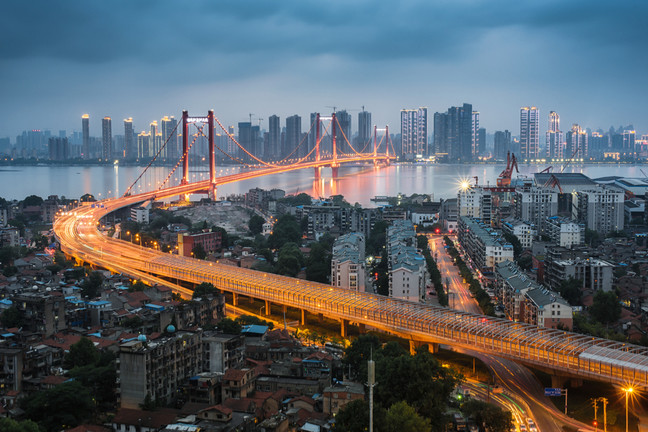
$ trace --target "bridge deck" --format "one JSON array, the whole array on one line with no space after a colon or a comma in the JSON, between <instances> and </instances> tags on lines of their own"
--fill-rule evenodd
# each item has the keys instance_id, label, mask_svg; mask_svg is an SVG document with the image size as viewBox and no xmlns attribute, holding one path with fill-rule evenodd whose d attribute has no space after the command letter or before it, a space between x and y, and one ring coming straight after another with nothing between
<instances>
[{"instance_id":1,"label":"bridge deck","mask_svg":"<svg viewBox=\"0 0 648 432\"><path fill-rule=\"evenodd\" d=\"M101 266L138 277L152 275L195 283L211 282L219 289L321 314L331 318L360 323L418 341L450 344L552 369L560 373L648 389L648 348L569 332L513 322L507 320L460 312L445 308L413 303L367 293L359 293L323 284L181 257L143 248L99 234L96 227L100 218L115 210L147 199L168 197L205 190L210 184L206 181L122 198L103 201L91 206L86 206L57 218L54 229L65 252ZM261 175L257 172L238 174L220 179L218 183L223 184ZM263 175L280 172L284 169L268 168Z\"/></svg>"}]
</instances>

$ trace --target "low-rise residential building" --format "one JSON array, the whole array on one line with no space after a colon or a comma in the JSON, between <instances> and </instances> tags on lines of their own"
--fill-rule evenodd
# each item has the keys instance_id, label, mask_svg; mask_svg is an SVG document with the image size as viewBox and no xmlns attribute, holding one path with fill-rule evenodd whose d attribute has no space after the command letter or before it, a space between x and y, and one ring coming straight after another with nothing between
<instances>
[{"instance_id":1,"label":"low-rise residential building","mask_svg":"<svg viewBox=\"0 0 648 432\"><path fill-rule=\"evenodd\" d=\"M212 231L195 234L178 233L178 254L187 257L192 256L192 250L200 244L206 253L212 253L221 249L222 245L222 235L220 231L210 232Z\"/></svg>"},{"instance_id":2,"label":"low-rise residential building","mask_svg":"<svg viewBox=\"0 0 648 432\"><path fill-rule=\"evenodd\" d=\"M557 292L549 290L528 277L513 261L499 263L496 268L496 285L497 293L504 306L506 315L514 321L552 328L560 328L573 329L573 309Z\"/></svg>"},{"instance_id":3,"label":"low-rise residential building","mask_svg":"<svg viewBox=\"0 0 648 432\"><path fill-rule=\"evenodd\" d=\"M121 344L119 358L119 377L121 401L121 406L125 408L138 408L148 396L152 400L160 401L165 404L171 403L176 396L184 381L202 371L202 353L200 336L199 332L180 331L152 340L143 335L135 339Z\"/></svg>"},{"instance_id":4,"label":"low-rise residential building","mask_svg":"<svg viewBox=\"0 0 648 432\"><path fill-rule=\"evenodd\" d=\"M547 286L554 290L559 290L562 282L571 278L582 281L582 290L587 290L593 293L599 290L608 291L612 290L614 265L607 261L594 258L577 258L573 259L552 259L545 262L545 274L544 279Z\"/></svg>"},{"instance_id":5,"label":"low-rise residential building","mask_svg":"<svg viewBox=\"0 0 648 432\"><path fill-rule=\"evenodd\" d=\"M468 186L470 187L460 189L458 193L457 205L459 217L470 217L479 219L490 225L492 209L492 193L489 189L477 186Z\"/></svg>"},{"instance_id":6,"label":"low-rise residential building","mask_svg":"<svg viewBox=\"0 0 648 432\"><path fill-rule=\"evenodd\" d=\"M323 411L327 414L336 414L345 406L349 403L355 400L360 400L364 399L364 387L361 383L349 382L340 382L325 388L323 394Z\"/></svg>"},{"instance_id":7,"label":"low-rise residential building","mask_svg":"<svg viewBox=\"0 0 648 432\"><path fill-rule=\"evenodd\" d=\"M551 291L543 287L536 287L526 291L524 297L522 318L521 321L531 324L549 328L560 328L570 330L573 328L573 310L569 303L560 296L557 292Z\"/></svg>"},{"instance_id":8,"label":"low-rise residential building","mask_svg":"<svg viewBox=\"0 0 648 432\"><path fill-rule=\"evenodd\" d=\"M496 265L503 261L511 261L514 259L513 246L498 235L497 231L490 228L480 221L473 218L463 216L459 218L458 233L458 241L478 269L485 275L492 274Z\"/></svg>"},{"instance_id":9,"label":"low-rise residential building","mask_svg":"<svg viewBox=\"0 0 648 432\"><path fill-rule=\"evenodd\" d=\"M389 292L390 297L416 302L421 301L424 297L427 285L430 279L425 259L416 248L416 234L412 222L408 220L394 222L387 230L387 238L386 243L388 262Z\"/></svg>"},{"instance_id":10,"label":"low-rise residential building","mask_svg":"<svg viewBox=\"0 0 648 432\"><path fill-rule=\"evenodd\" d=\"M209 372L224 372L231 368L237 368L242 366L243 362L243 356L245 349L245 343L243 335L233 335L210 332L205 332L202 337L203 359L203 370Z\"/></svg>"},{"instance_id":11,"label":"low-rise residential building","mask_svg":"<svg viewBox=\"0 0 648 432\"><path fill-rule=\"evenodd\" d=\"M587 228L596 231L601 234L607 234L613 231L621 231L624 227L624 194L623 190L606 186L597 185L593 187L574 193L572 199L572 217L577 220L585 224Z\"/></svg>"},{"instance_id":12,"label":"low-rise residential building","mask_svg":"<svg viewBox=\"0 0 648 432\"><path fill-rule=\"evenodd\" d=\"M543 187L527 186L516 190L514 198L515 219L527 221L535 225L542 232L544 220L548 217L554 216L558 214L559 206L558 192L551 189Z\"/></svg>"},{"instance_id":13,"label":"low-rise residential building","mask_svg":"<svg viewBox=\"0 0 648 432\"><path fill-rule=\"evenodd\" d=\"M537 235L537 230L534 224L511 218L502 221L502 231L513 235L518 238L523 248L528 249L531 247L534 239Z\"/></svg>"},{"instance_id":14,"label":"low-rise residential building","mask_svg":"<svg viewBox=\"0 0 648 432\"><path fill-rule=\"evenodd\" d=\"M553 216L545 219L544 224L544 232L550 239L550 241L562 247L571 248L574 246L584 244L585 238L585 225L571 219L557 216Z\"/></svg>"},{"instance_id":15,"label":"low-rise residential building","mask_svg":"<svg viewBox=\"0 0 648 432\"><path fill-rule=\"evenodd\" d=\"M357 233L351 233L339 237L335 242L332 249L331 272L331 282L332 286L345 288L361 292L365 292L365 277L366 273L365 264L365 239L363 234Z\"/></svg>"},{"instance_id":16,"label":"low-rise residential building","mask_svg":"<svg viewBox=\"0 0 648 432\"><path fill-rule=\"evenodd\" d=\"M150 220L150 212L149 207L141 206L131 208L130 215L131 219L136 222L144 224L148 224Z\"/></svg>"}]
</instances>

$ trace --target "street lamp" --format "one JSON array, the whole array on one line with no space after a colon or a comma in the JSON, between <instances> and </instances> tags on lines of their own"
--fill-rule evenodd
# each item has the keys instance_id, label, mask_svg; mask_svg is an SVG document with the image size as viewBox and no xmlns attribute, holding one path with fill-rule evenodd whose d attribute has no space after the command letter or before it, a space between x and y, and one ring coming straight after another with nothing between
<instances>
[{"instance_id":1,"label":"street lamp","mask_svg":"<svg viewBox=\"0 0 648 432\"><path fill-rule=\"evenodd\" d=\"M621 389L625 392L625 431L628 432L628 401L629 395L633 393L634 389L631 387L627 387L629 388L625 388Z\"/></svg>"}]
</instances>

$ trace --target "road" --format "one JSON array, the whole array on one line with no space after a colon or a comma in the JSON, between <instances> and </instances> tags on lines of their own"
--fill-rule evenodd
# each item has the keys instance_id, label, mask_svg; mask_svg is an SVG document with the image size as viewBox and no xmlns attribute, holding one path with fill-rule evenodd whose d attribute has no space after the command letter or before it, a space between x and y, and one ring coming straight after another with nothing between
<instances>
[{"instance_id":1,"label":"road","mask_svg":"<svg viewBox=\"0 0 648 432\"><path fill-rule=\"evenodd\" d=\"M529 428L526 418L532 418L540 431L562 431L561 425L566 424L584 430L593 430L587 425L570 418L561 411L557 410L551 400L544 396L544 388L531 371L524 366L512 361L491 355L460 348L454 350L470 355L479 359L490 369L497 385L501 386L513 401L507 401L505 397L495 398L499 405L508 407L517 421L521 421ZM437 265L449 294L449 306L457 310L473 313L481 313L480 307L468 289L468 285L464 283L457 266L453 265L453 260L446 251L443 235L428 235L428 240L432 256L436 258ZM512 404L514 400L517 404Z\"/></svg>"}]
</instances>

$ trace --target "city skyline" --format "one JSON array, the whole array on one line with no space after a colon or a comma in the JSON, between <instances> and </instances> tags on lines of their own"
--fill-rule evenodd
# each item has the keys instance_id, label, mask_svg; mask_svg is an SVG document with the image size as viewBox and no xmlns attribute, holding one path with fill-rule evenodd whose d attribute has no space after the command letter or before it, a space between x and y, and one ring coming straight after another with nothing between
<instances>
[{"instance_id":1,"label":"city skyline","mask_svg":"<svg viewBox=\"0 0 648 432\"><path fill-rule=\"evenodd\" d=\"M245 120L250 112L265 118L273 113L283 117L317 111L327 114L333 104L351 110L365 106L375 124L397 127L401 108L427 106L432 113L467 101L480 108L480 123L489 131L508 129L518 135L517 114L521 106L538 106L542 119L552 110L560 113L565 125L574 123L594 129L631 124L639 131L646 131L648 111L633 94L645 93L647 85L641 71L646 60L637 55L645 47L648 34L640 19L648 5L574 1L523 5L513 2L461 2L439 5L410 1L396 7L385 4L297 3L247 5L196 3L186 10L171 3L112 3L108 5L70 2L65 9L43 2L7 5L0 26L4 39L16 41L0 48L3 103L0 136L14 136L29 129L76 130L79 116L87 112L94 119L132 117L144 125L167 114L178 117L182 109L200 113L211 107L227 125ZM98 137L99 123L91 124L91 134ZM171 16L178 25L160 25ZM560 61L546 62L549 53ZM409 78L400 80L405 69Z\"/></svg>"}]
</instances>

